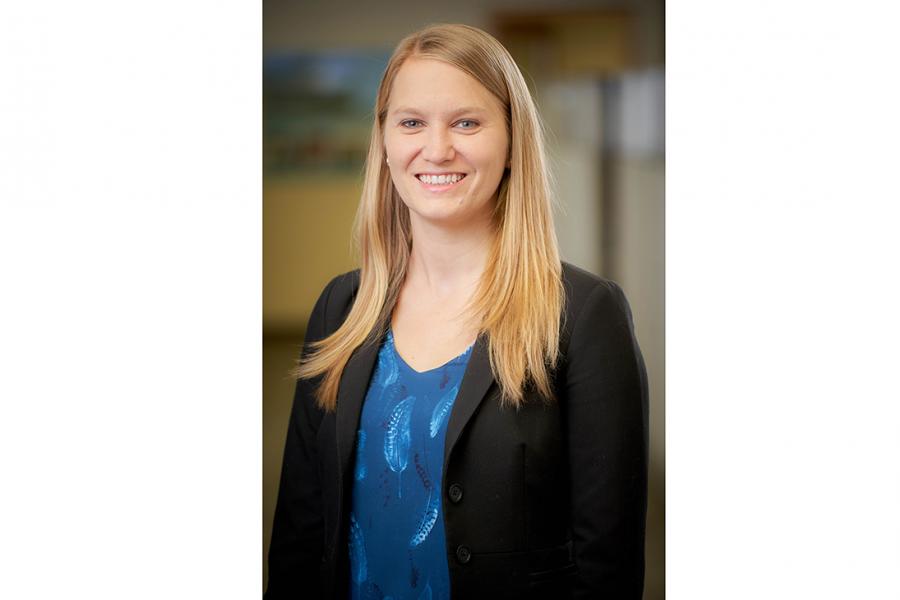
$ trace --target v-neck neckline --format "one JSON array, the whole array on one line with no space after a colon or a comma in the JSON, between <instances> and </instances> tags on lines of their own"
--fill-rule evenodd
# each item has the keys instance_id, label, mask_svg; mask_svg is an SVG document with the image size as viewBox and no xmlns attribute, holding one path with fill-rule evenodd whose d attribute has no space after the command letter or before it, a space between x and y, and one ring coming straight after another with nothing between
<instances>
[{"instance_id":1,"label":"v-neck neckline","mask_svg":"<svg viewBox=\"0 0 900 600\"><path fill-rule=\"evenodd\" d=\"M471 352L477 340L468 346L463 352L438 366L424 371L418 371L410 365L400 354L395 345L393 331L390 327L387 334L387 340L393 355L397 360L400 363L416 375L426 375L444 368L458 361Z\"/></svg>"}]
</instances>

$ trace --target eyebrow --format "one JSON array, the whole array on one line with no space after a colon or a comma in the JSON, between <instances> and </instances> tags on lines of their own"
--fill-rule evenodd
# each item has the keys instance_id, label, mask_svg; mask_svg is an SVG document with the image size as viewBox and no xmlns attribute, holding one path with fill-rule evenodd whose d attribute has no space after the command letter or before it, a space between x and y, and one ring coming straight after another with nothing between
<instances>
[{"instance_id":1,"label":"eyebrow","mask_svg":"<svg viewBox=\"0 0 900 600\"><path fill-rule=\"evenodd\" d=\"M450 112L448 116L456 116L465 113L476 113L483 114L486 112L483 108L472 106L467 106L456 109ZM409 107L399 107L391 112L390 115L405 114L412 114L420 116L424 116L425 113L415 108Z\"/></svg>"}]
</instances>

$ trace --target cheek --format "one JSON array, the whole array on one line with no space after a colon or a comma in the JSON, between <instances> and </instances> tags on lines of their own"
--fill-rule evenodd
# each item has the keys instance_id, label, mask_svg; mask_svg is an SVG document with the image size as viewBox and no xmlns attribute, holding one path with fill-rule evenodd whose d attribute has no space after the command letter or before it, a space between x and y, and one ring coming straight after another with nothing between
<instances>
[{"instance_id":1,"label":"cheek","mask_svg":"<svg viewBox=\"0 0 900 600\"><path fill-rule=\"evenodd\" d=\"M415 150L414 145L411 140L402 136L386 137L385 144L386 151L389 156L397 157L398 161L404 158L408 158Z\"/></svg>"},{"instance_id":2,"label":"cheek","mask_svg":"<svg viewBox=\"0 0 900 600\"><path fill-rule=\"evenodd\" d=\"M471 148L469 156L472 158L472 162L477 165L480 170L493 174L496 171L503 171L506 163L506 158L508 151L506 143L503 138L498 138L485 141Z\"/></svg>"},{"instance_id":3,"label":"cheek","mask_svg":"<svg viewBox=\"0 0 900 600\"><path fill-rule=\"evenodd\" d=\"M477 168L482 179L486 177L490 179L500 177L505 167L505 155L502 153L502 149L489 153L484 153L483 148L477 157L472 156L471 164Z\"/></svg>"}]
</instances>

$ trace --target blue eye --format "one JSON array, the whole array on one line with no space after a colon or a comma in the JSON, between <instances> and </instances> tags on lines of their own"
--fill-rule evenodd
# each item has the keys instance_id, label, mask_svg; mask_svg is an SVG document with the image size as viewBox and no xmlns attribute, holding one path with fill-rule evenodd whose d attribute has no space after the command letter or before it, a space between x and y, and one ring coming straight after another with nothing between
<instances>
[{"instance_id":1,"label":"blue eye","mask_svg":"<svg viewBox=\"0 0 900 600\"><path fill-rule=\"evenodd\" d=\"M467 123L471 125L462 127L463 129L470 130L476 128L479 124L477 121L469 119L463 119L465 120L458 121L457 124ZM400 126L404 128L413 128L414 126L408 124L420 124L421 121L414 119L407 119L400 122Z\"/></svg>"}]
</instances>

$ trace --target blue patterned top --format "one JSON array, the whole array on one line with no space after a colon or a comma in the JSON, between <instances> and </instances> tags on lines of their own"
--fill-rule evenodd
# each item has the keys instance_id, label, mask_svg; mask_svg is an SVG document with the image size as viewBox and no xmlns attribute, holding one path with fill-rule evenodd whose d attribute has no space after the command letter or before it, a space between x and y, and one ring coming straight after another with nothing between
<instances>
[{"instance_id":1,"label":"blue patterned top","mask_svg":"<svg viewBox=\"0 0 900 600\"><path fill-rule=\"evenodd\" d=\"M441 366L424 372L414 371L396 351L390 329L379 351L377 363L362 409L356 447L356 462L348 540L351 578L349 595L352 600L450 599L450 589L441 500L444 441L451 410L474 343L463 353Z\"/></svg>"}]
</instances>

